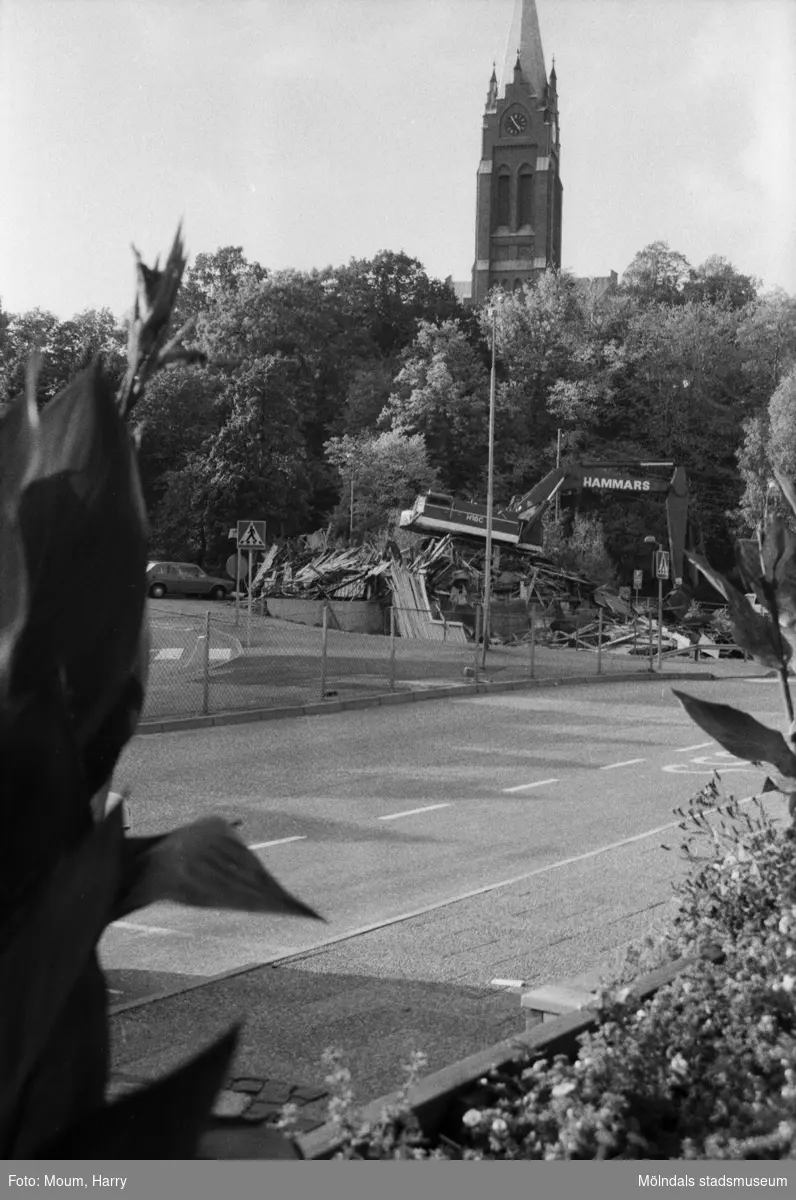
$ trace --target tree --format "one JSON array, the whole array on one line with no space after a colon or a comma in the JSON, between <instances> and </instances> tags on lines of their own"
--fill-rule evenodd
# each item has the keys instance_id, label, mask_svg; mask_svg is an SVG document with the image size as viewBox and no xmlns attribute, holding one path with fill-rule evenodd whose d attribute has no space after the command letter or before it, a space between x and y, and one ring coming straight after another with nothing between
<instances>
[{"instance_id":1,"label":"tree","mask_svg":"<svg viewBox=\"0 0 796 1200\"><path fill-rule=\"evenodd\" d=\"M698 267L690 272L689 281L684 285L683 292L685 299L724 305L733 309L741 309L756 298L760 282L754 277L744 275L737 271L729 261L718 255L712 255Z\"/></svg>"},{"instance_id":2,"label":"tree","mask_svg":"<svg viewBox=\"0 0 796 1200\"><path fill-rule=\"evenodd\" d=\"M685 297L685 288L691 276L691 268L685 256L673 250L663 241L657 241L650 244L636 254L622 276L621 288L644 304L660 303L675 304L682 302Z\"/></svg>"},{"instance_id":3,"label":"tree","mask_svg":"<svg viewBox=\"0 0 796 1200\"><path fill-rule=\"evenodd\" d=\"M201 313L209 311L226 296L237 293L245 282L263 280L268 273L258 262L249 263L243 253L243 247L226 246L212 253L201 253L197 255L191 268L187 271L184 283L179 295L173 323L177 328L191 317L197 318Z\"/></svg>"},{"instance_id":4,"label":"tree","mask_svg":"<svg viewBox=\"0 0 796 1200\"><path fill-rule=\"evenodd\" d=\"M437 473L429 464L422 435L405 436L394 429L377 435L362 435L357 438L346 435L329 439L326 445L326 457L329 464L337 470L343 486L340 501L333 515L333 522L339 531L347 531L351 522L351 486L353 482L353 532L355 536L383 530L391 520L396 521L398 510L412 503L418 493L437 486Z\"/></svg>"},{"instance_id":5,"label":"tree","mask_svg":"<svg viewBox=\"0 0 796 1200\"><path fill-rule=\"evenodd\" d=\"M472 344L457 320L447 320L438 325L425 321L420 322L417 336L410 350L405 352L403 365L395 379L394 388L380 422L405 435L423 434L430 463L447 489L457 493L471 494L478 491L487 457L489 394L489 376L481 353Z\"/></svg>"}]
</instances>

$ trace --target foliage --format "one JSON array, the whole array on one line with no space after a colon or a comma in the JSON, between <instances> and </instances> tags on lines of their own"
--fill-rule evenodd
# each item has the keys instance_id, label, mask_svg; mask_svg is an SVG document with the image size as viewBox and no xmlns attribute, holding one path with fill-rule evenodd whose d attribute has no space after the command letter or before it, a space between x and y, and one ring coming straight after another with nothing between
<instances>
[{"instance_id":1,"label":"foliage","mask_svg":"<svg viewBox=\"0 0 796 1200\"><path fill-rule=\"evenodd\" d=\"M105 1104L109 1052L106 990L96 951L105 925L140 907L161 901L316 917L315 911L285 891L223 821L207 819L156 837L124 837L120 804L108 805L113 771L142 711L149 654L145 609L147 531L135 451L124 417L141 397L154 371L183 355L179 338L168 340L168 320L184 262L179 234L163 272L139 264L139 293L131 328L129 368L120 384L96 361L38 412L34 360L26 392L0 419L0 752L3 764L4 837L0 840L0 973L4 1003L0 1021L0 1146L6 1158L182 1158L193 1154L235 1047L235 1029L178 1071L116 1104ZM88 612L77 580L93 579L96 604Z\"/></svg>"},{"instance_id":2,"label":"foliage","mask_svg":"<svg viewBox=\"0 0 796 1200\"><path fill-rule=\"evenodd\" d=\"M353 482L353 532L356 537L381 529L385 523L385 514L397 515L397 511L410 504L418 493L437 485L437 474L428 461L423 434L405 436L397 431L388 431L376 436L331 438L326 445L327 459L347 484L332 522L341 532L349 529L352 520L351 505L351 487Z\"/></svg>"},{"instance_id":3,"label":"foliage","mask_svg":"<svg viewBox=\"0 0 796 1200\"><path fill-rule=\"evenodd\" d=\"M616 570L606 547L602 523L598 517L577 513L570 523L564 516L556 519L554 511L548 509L543 518L543 539L546 556L562 569L582 575L597 585L616 583Z\"/></svg>"},{"instance_id":4,"label":"foliage","mask_svg":"<svg viewBox=\"0 0 796 1200\"><path fill-rule=\"evenodd\" d=\"M224 557L224 527L240 515L235 506L254 504L271 531L288 536L316 527L343 499L341 478L326 461L324 446L332 437L376 437L382 429L423 436L441 487L465 498L483 499L486 491L491 308L498 307L494 494L498 504L529 490L555 463L558 431L565 457L596 460L668 459L686 466L691 486L690 512L705 551L723 567L730 560L734 531L748 531L762 515L761 494L778 459L767 428L769 402L796 362L796 301L782 292L758 294L758 283L717 255L693 269L681 253L658 241L636 255L619 287L608 288L553 270L511 295L495 293L481 310L461 307L448 283L433 279L409 254L381 251L372 258L312 271L269 270L233 246L198 254L175 303L172 329L182 332L182 344L207 359L155 377L142 405L141 475L156 532L181 557ZM29 350L42 346L36 403L43 407L100 351L115 387L124 370L125 327L104 309L61 322L48 313L0 314L0 409L22 391ZM602 520L606 544L627 579L641 534L665 531L661 503L589 497L580 510ZM199 470L199 462L213 450L213 471Z\"/></svg>"},{"instance_id":5,"label":"foliage","mask_svg":"<svg viewBox=\"0 0 796 1200\"><path fill-rule=\"evenodd\" d=\"M410 351L405 352L403 365L395 377L394 389L380 419L398 433L424 436L430 464L439 476L441 486L459 495L480 495L484 460L483 451L488 439L489 379L482 355L472 344L460 322L450 320L437 325L423 320Z\"/></svg>"}]
</instances>

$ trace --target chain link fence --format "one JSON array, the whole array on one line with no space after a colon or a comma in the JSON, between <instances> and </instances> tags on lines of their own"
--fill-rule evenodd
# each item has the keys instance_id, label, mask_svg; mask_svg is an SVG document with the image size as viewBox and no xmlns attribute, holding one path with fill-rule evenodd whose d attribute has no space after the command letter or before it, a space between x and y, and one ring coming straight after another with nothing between
<instances>
[{"instance_id":1,"label":"chain link fence","mask_svg":"<svg viewBox=\"0 0 796 1200\"><path fill-rule=\"evenodd\" d=\"M150 602L151 658L144 721L259 709L276 710L337 699L348 700L399 691L418 691L476 683L483 685L626 674L700 672L747 675L761 670L732 647L663 650L659 663L656 636L644 620L615 637L599 615L596 635L568 632L565 645L555 645L555 621L533 610L492 613L490 623L493 637L485 649L482 636L483 614L480 606L456 613L456 619L430 618L428 609L383 608L376 621L382 633L351 632L340 627L343 605L319 605L319 625L310 625L268 615L261 604L250 610L219 604L205 610L193 602Z\"/></svg>"}]
</instances>

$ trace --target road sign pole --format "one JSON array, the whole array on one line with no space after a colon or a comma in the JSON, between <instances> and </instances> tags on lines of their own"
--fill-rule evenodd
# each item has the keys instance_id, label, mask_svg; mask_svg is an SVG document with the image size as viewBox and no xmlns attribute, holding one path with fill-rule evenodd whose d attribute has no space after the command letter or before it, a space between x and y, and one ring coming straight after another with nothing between
<instances>
[{"instance_id":1,"label":"road sign pole","mask_svg":"<svg viewBox=\"0 0 796 1200\"><path fill-rule=\"evenodd\" d=\"M658 649L657 660L658 670L660 671L662 667L662 632L663 610L663 579L659 574L658 581Z\"/></svg>"},{"instance_id":2,"label":"road sign pole","mask_svg":"<svg viewBox=\"0 0 796 1200\"><path fill-rule=\"evenodd\" d=\"M247 638L247 649L251 648L251 632L252 610L252 578L253 550L249 548L248 553L248 615Z\"/></svg>"},{"instance_id":3,"label":"road sign pole","mask_svg":"<svg viewBox=\"0 0 796 1200\"><path fill-rule=\"evenodd\" d=\"M236 627L239 627L240 615L240 587L241 565L241 555L239 546L236 550L236 580L235 584L236 604L236 615L235 619Z\"/></svg>"}]
</instances>

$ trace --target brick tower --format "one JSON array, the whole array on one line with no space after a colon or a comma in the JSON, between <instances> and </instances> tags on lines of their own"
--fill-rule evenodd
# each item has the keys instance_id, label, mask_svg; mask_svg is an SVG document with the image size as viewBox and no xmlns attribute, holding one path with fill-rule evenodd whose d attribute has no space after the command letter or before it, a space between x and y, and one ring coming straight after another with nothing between
<instances>
[{"instance_id":1,"label":"brick tower","mask_svg":"<svg viewBox=\"0 0 796 1200\"><path fill-rule=\"evenodd\" d=\"M516 0L506 62L500 84L493 68L484 112L482 153L477 176L476 247L472 281L472 302L481 305L491 287L516 288L548 267L560 268L561 258L562 187L559 172L560 153L558 109L555 66L546 74L535 0Z\"/></svg>"}]
</instances>

